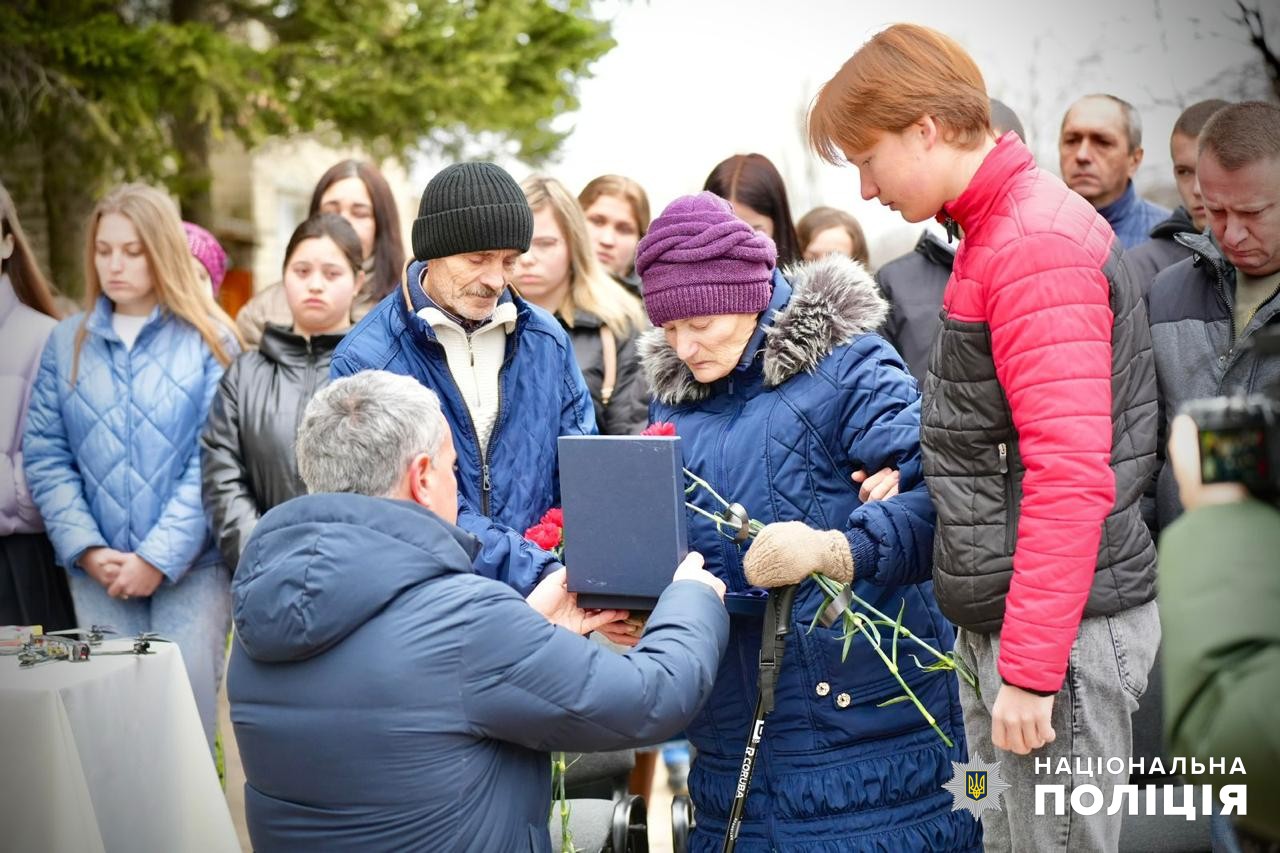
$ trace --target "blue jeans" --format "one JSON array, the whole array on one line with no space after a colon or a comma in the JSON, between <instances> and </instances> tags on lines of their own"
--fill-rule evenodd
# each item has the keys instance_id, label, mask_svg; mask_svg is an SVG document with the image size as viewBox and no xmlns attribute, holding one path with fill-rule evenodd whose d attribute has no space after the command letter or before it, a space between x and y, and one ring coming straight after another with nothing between
<instances>
[{"instance_id":1,"label":"blue jeans","mask_svg":"<svg viewBox=\"0 0 1280 853\"><path fill-rule=\"evenodd\" d=\"M150 630L174 642L180 650L211 751L216 727L216 698L225 665L227 636L231 622L230 573L224 565L191 569L177 585L164 581L149 598L132 598L127 601L111 598L103 587L81 570L68 571L68 577L79 625L86 628L93 624L110 625L124 638Z\"/></svg>"},{"instance_id":2,"label":"blue jeans","mask_svg":"<svg viewBox=\"0 0 1280 853\"><path fill-rule=\"evenodd\" d=\"M1001 779L1012 786L1003 793L1003 809L985 811L982 818L985 851L1114 851L1118 847L1122 814L1106 814L1116 786L1127 782L1132 748L1131 716L1144 692L1159 643L1160 625L1155 601L1113 615L1084 618L1070 653L1066 678L1054 702L1051 718L1056 740L1025 756L996 750L991 739L991 710L1002 683L996 667L999 652L1000 634L979 634L959 629L954 652L977 674L981 697L962 681L959 689L970 757L979 756L986 762L999 761ZM1097 785L1104 797L1104 808L1095 815L1074 814L1068 799L1075 785ZM1064 815L1055 815L1051 797L1045 815L1035 815L1035 785L1064 785ZM1110 758L1122 758L1125 766L1120 774L1075 774L1076 760L1087 767ZM1036 774L1035 759L1049 760L1052 770ZM1055 774L1063 758L1073 768L1070 775Z\"/></svg>"}]
</instances>

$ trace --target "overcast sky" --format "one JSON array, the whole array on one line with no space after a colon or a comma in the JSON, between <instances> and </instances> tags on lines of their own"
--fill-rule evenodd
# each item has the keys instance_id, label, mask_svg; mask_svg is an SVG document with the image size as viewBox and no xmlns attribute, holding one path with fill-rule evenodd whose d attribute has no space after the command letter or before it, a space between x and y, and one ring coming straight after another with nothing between
<instances>
[{"instance_id":1,"label":"overcast sky","mask_svg":"<svg viewBox=\"0 0 1280 853\"><path fill-rule=\"evenodd\" d=\"M1042 4L1016 0L855 2L832 0L599 0L598 14L612 21L617 47L593 66L593 77L580 83L581 109L560 118L556 127L573 130L557 159L542 170L563 180L575 192L598 173L617 172L637 178L649 191L655 215L675 196L700 189L711 167L729 155L756 151L769 157L785 176L796 218L816 204L829 204L853 211L876 242L910 242L910 233L884 236L903 224L896 214L859 198L856 171L821 165L803 145L802 118L815 92L864 41L891 22L908 21L931 25L958 39L976 58L992 95L1006 101L1021 117L1041 165L1057 172L1056 133L1063 111L1077 96L1100 90L1133 101L1143 116L1146 159L1137 181L1140 190L1172 183L1167 140L1176 115L1189 103L1214 95L1236 100L1245 94L1237 68L1252 62L1252 76L1245 81L1254 97L1265 92L1260 63L1243 27L1228 18L1239 13L1233 0L1077 0ZM1280 41L1280 17L1272 0L1265 0L1273 42ZM512 162L511 172L522 179L529 167Z\"/></svg>"}]
</instances>

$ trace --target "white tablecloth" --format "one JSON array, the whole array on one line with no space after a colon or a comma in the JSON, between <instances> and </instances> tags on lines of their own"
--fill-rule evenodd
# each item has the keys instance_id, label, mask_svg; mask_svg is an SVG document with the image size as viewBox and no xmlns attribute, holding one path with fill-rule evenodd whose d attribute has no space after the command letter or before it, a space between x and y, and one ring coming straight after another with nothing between
<instances>
[{"instance_id":1,"label":"white tablecloth","mask_svg":"<svg viewBox=\"0 0 1280 853\"><path fill-rule=\"evenodd\" d=\"M153 643L154 656L102 656L80 663L57 661L20 671L16 657L0 657L0 848L13 851L167 853L222 851L239 853L240 848L178 649L169 643ZM117 640L104 643L102 649L130 649L131 642Z\"/></svg>"}]
</instances>

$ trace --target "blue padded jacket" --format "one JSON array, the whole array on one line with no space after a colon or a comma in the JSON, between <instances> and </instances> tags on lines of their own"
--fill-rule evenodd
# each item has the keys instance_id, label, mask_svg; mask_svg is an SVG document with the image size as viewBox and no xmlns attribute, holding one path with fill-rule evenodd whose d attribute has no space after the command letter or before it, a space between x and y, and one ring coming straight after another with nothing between
<instances>
[{"instance_id":1,"label":"blue padded jacket","mask_svg":"<svg viewBox=\"0 0 1280 853\"><path fill-rule=\"evenodd\" d=\"M917 385L898 354L872 330L882 322L888 309L871 278L852 260L832 257L774 275L772 300L735 371L711 385L698 383L657 331L646 336L641 349L656 398L651 420L674 422L687 467L763 523L798 520L816 529L843 530L855 562L855 591L892 619L903 609L903 625L944 653L953 646L954 633L935 603L930 578L934 512L922 475ZM875 707L903 691L863 637L855 638L844 661L841 629L816 628L791 633L746 807L739 851L975 850L981 847L979 826L967 812L952 812L953 798L942 787L966 753L957 679L950 673L925 673L914 664L910 642L898 649L905 679L956 745L949 749L910 702ZM688 783L699 815L691 850L719 850L756 701L761 616L734 616L730 639L711 698L687 730L699 752ZM735 594L750 593L741 565L746 550L724 537L703 516L689 513L689 543ZM863 505L850 475L861 468L873 473L886 465L900 470L900 495ZM823 597L816 586L804 581L793 610L795 624L808 628ZM698 506L717 508L700 496Z\"/></svg>"},{"instance_id":2,"label":"blue padded jacket","mask_svg":"<svg viewBox=\"0 0 1280 853\"><path fill-rule=\"evenodd\" d=\"M444 350L431 326L416 313L429 303L419 283L425 264L411 263L400 288L389 295L348 334L335 351L331 365L332 379L374 368L412 377L439 395L458 456L459 526L477 536L481 546L474 565L478 573L503 581L527 595L546 571L557 565L554 557L523 539L523 531L536 522L546 510L559 505L557 437L597 433L593 404L566 333L550 314L508 293L502 298L514 300L518 311L515 331L507 336L505 360L501 369L499 411L490 436L487 456L482 453L468 407L449 369Z\"/></svg>"},{"instance_id":3,"label":"blue padded jacket","mask_svg":"<svg viewBox=\"0 0 1280 853\"><path fill-rule=\"evenodd\" d=\"M550 853L551 767L547 751L616 749L661 741L678 731L707 697L728 632L728 618L715 592L697 581L677 581L664 592L636 649L624 656L550 623L507 586L471 572L473 538L414 503L348 494L318 494L295 498L269 511L256 526L233 581L236 640L229 665L228 698L246 775L246 817L256 851L532 851Z\"/></svg>"},{"instance_id":4,"label":"blue padded jacket","mask_svg":"<svg viewBox=\"0 0 1280 853\"><path fill-rule=\"evenodd\" d=\"M199 438L224 368L194 327L160 307L153 310L130 350L112 328L113 303L101 296L89 318L75 386L70 385L74 344L83 314L60 321L46 344L34 387L24 436L25 470L31 494L42 515L60 565L79 572L76 561L87 548L103 546L138 554L175 583L190 569L220 563L202 507ZM225 345L233 356L238 349L228 333Z\"/></svg>"}]
</instances>

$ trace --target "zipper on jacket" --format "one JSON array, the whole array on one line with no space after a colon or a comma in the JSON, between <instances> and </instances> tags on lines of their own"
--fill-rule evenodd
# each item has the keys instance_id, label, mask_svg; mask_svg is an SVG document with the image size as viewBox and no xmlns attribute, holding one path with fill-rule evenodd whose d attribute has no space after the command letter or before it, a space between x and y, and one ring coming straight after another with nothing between
<instances>
[{"instance_id":1,"label":"zipper on jacket","mask_svg":"<svg viewBox=\"0 0 1280 853\"><path fill-rule=\"evenodd\" d=\"M1239 350L1235 346L1237 331L1235 324L1235 315L1234 306L1229 306L1228 310L1231 332L1231 337L1228 351L1221 359L1222 372L1218 384L1218 392L1222 393L1226 372L1232 365L1233 358ZM1280 294L1280 285L1268 297L1262 300L1246 323L1246 327L1258 313ZM1221 275L1219 275L1219 291L1225 295L1225 284ZM1239 333L1245 330L1240 328Z\"/></svg>"},{"instance_id":2,"label":"zipper on jacket","mask_svg":"<svg viewBox=\"0 0 1280 853\"><path fill-rule=\"evenodd\" d=\"M477 449L481 455L480 459L482 474L482 501L481 514L487 518L489 514L489 492L488 459L487 450L479 447L479 437L475 419L466 400L448 368L447 362L445 368L450 374L450 378L461 399L462 407L466 414L473 435L477 443Z\"/></svg>"},{"instance_id":3,"label":"zipper on jacket","mask_svg":"<svg viewBox=\"0 0 1280 853\"><path fill-rule=\"evenodd\" d=\"M959 237L960 228L956 221L949 213L944 211L944 219L943 223L947 238L948 245L953 244Z\"/></svg>"},{"instance_id":4,"label":"zipper on jacket","mask_svg":"<svg viewBox=\"0 0 1280 853\"><path fill-rule=\"evenodd\" d=\"M459 397L480 454L481 470L481 515L489 519L492 487L489 459L491 450L502 420L503 410L503 379L510 363L514 358L518 339L512 343L510 354L505 358L498 375L498 394L497 409L488 441L482 449L479 445L479 434L475 419L458 383L448 366L447 353L437 341L437 346L441 348L445 370ZM471 347L470 336L466 337L472 364L474 367L474 352ZM520 333L518 327L514 334Z\"/></svg>"},{"instance_id":5,"label":"zipper on jacket","mask_svg":"<svg viewBox=\"0 0 1280 853\"><path fill-rule=\"evenodd\" d=\"M492 488L489 463L486 460L482 465L482 504L483 514L488 517L491 492Z\"/></svg>"},{"instance_id":6,"label":"zipper on jacket","mask_svg":"<svg viewBox=\"0 0 1280 853\"><path fill-rule=\"evenodd\" d=\"M316 371L317 364L311 339L307 337L307 377L306 394L308 401L313 396L315 389L317 369Z\"/></svg>"},{"instance_id":7,"label":"zipper on jacket","mask_svg":"<svg viewBox=\"0 0 1280 853\"><path fill-rule=\"evenodd\" d=\"M1008 461L1008 445L1004 441L997 445L999 464L999 469L1004 481L1006 522L1005 541L1005 551L1009 554L1013 553L1016 543L1015 538L1017 521L1014 509L1014 484Z\"/></svg>"},{"instance_id":8,"label":"zipper on jacket","mask_svg":"<svg viewBox=\"0 0 1280 853\"><path fill-rule=\"evenodd\" d=\"M511 353L501 365L497 379L498 390L497 409L489 438L483 451L482 464L482 499L483 515L488 518L492 487L489 462L493 445L503 420L503 381L509 365L514 358L518 341L518 339L512 341Z\"/></svg>"},{"instance_id":9,"label":"zipper on jacket","mask_svg":"<svg viewBox=\"0 0 1280 853\"><path fill-rule=\"evenodd\" d=\"M1221 379L1225 374L1227 365L1235 351L1236 331L1234 305L1227 299L1225 279L1220 265L1206 255L1202 255L1207 263L1213 266L1217 285L1216 291L1223 304L1227 309L1229 328L1228 351L1218 359L1223 370L1218 383L1221 390Z\"/></svg>"},{"instance_id":10,"label":"zipper on jacket","mask_svg":"<svg viewBox=\"0 0 1280 853\"><path fill-rule=\"evenodd\" d=\"M317 363L311 338L306 338L307 362L306 369L304 373L305 380L304 387L304 400L309 402L315 394L318 376ZM306 403L304 403L295 414L295 434L300 427L305 413ZM296 459L294 467L296 468Z\"/></svg>"},{"instance_id":11,"label":"zipper on jacket","mask_svg":"<svg viewBox=\"0 0 1280 853\"><path fill-rule=\"evenodd\" d=\"M745 401L734 399L734 407L717 439L715 457L714 473L717 483L727 482L727 471L723 464L725 444L729 434L745 407ZM741 567L743 548L742 544L717 535L722 541L722 549L724 554L726 573L730 566L737 566L737 572L745 587L746 583L745 574ZM729 378L729 396L733 399L733 378Z\"/></svg>"},{"instance_id":12,"label":"zipper on jacket","mask_svg":"<svg viewBox=\"0 0 1280 853\"><path fill-rule=\"evenodd\" d=\"M501 386L503 370L505 366L505 361L497 376L498 392L497 408L486 445L482 450L482 479L481 484L482 496L482 514L487 518L489 517L492 487L491 475L489 462L494 434L497 430L498 423L502 409L502 390ZM477 400L481 399L481 391L478 378L475 373L475 354L471 335L467 334L466 338L473 381L476 382Z\"/></svg>"},{"instance_id":13,"label":"zipper on jacket","mask_svg":"<svg viewBox=\"0 0 1280 853\"><path fill-rule=\"evenodd\" d=\"M452 384L467 420L476 443L477 450L480 454L482 477L482 500L481 515L488 517L489 492L483 485L488 482L488 469L487 452L479 446L479 435L475 419L471 412L470 407L463 393L448 364L447 353L442 345L436 340L435 344L440 350L440 358L444 366L444 372L447 377L446 381ZM499 385L499 416L501 413L501 385Z\"/></svg>"}]
</instances>

